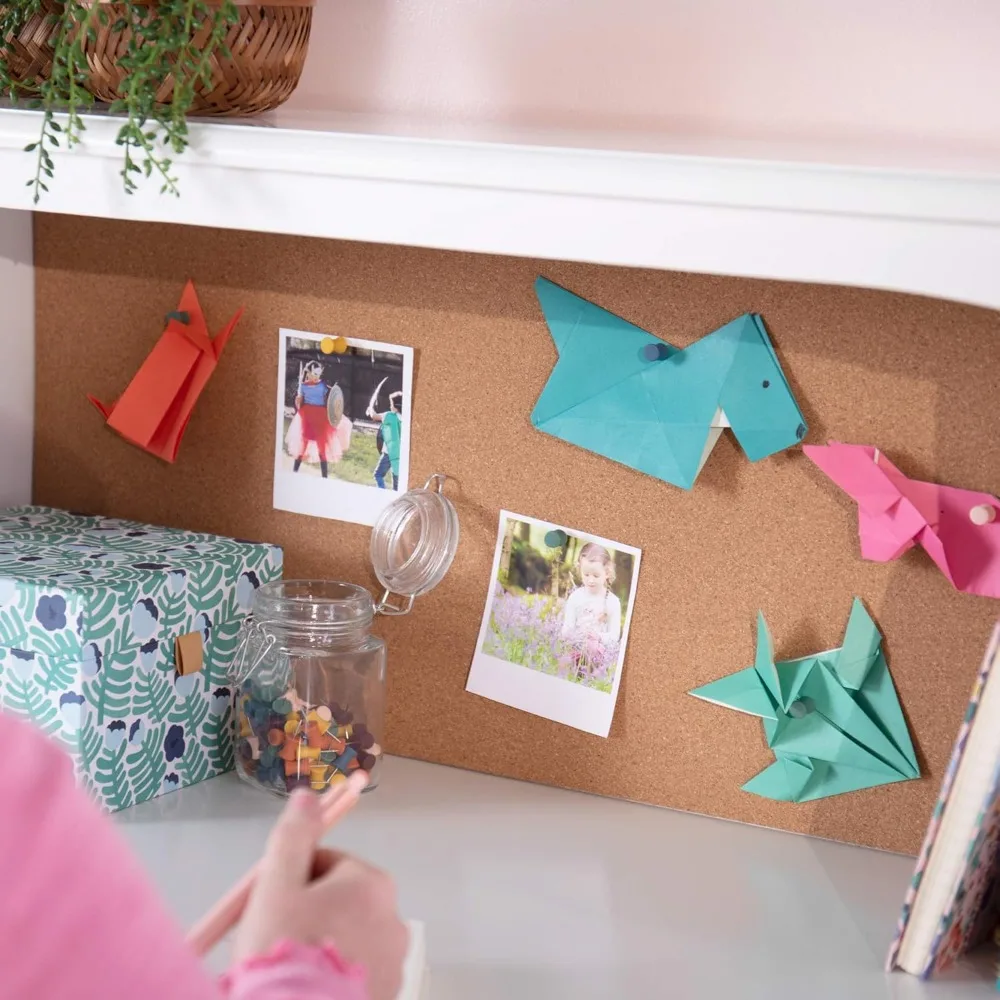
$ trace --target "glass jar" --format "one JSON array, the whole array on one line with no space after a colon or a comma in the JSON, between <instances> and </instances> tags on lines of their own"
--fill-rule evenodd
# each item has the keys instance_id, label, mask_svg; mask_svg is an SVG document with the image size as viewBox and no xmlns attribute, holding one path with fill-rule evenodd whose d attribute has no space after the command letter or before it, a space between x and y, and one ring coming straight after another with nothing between
<instances>
[{"instance_id":1,"label":"glass jar","mask_svg":"<svg viewBox=\"0 0 1000 1000\"><path fill-rule=\"evenodd\" d=\"M244 624L233 677L236 769L242 780L282 796L301 786L322 792L360 767L370 772L370 789L377 785L385 709L386 645L370 631L376 614L401 615L410 612L415 598L437 586L452 563L459 538L457 513L441 490L446 476L434 475L423 488L409 491L384 510L373 529L370 550L374 570L385 591L377 606L366 589L351 583L315 580L277 581L258 588L251 615ZM404 603L393 602L393 594L402 595Z\"/></svg>"}]
</instances>

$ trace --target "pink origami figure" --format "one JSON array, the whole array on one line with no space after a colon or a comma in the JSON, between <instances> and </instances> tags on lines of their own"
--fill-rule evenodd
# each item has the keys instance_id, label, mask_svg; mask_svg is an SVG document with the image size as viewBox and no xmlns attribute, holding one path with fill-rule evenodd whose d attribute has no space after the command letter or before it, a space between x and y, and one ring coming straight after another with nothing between
<instances>
[{"instance_id":1,"label":"pink origami figure","mask_svg":"<svg viewBox=\"0 0 1000 1000\"><path fill-rule=\"evenodd\" d=\"M805 445L803 451L819 468L858 503L862 558L882 562L894 560L919 543L954 586L965 593L1000 599L1000 501L988 494L908 479L875 447L830 442L827 446Z\"/></svg>"}]
</instances>

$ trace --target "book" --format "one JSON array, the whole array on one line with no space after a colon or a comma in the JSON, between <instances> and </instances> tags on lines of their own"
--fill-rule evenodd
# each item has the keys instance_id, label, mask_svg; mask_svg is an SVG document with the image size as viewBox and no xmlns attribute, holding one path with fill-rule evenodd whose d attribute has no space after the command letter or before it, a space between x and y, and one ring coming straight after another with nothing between
<instances>
[{"instance_id":1,"label":"book","mask_svg":"<svg viewBox=\"0 0 1000 1000\"><path fill-rule=\"evenodd\" d=\"M1000 856L1000 669L994 669L1000 657L1000 625L998 621L980 667L902 909L895 937L887 959L888 970L900 969L926 979L950 966L962 955L993 936L1000 922Z\"/></svg>"},{"instance_id":2,"label":"book","mask_svg":"<svg viewBox=\"0 0 1000 1000\"><path fill-rule=\"evenodd\" d=\"M424 925L419 921L407 921L410 936L408 950L404 965L402 985L396 1000L429 1000L429 974L427 966Z\"/></svg>"}]
</instances>

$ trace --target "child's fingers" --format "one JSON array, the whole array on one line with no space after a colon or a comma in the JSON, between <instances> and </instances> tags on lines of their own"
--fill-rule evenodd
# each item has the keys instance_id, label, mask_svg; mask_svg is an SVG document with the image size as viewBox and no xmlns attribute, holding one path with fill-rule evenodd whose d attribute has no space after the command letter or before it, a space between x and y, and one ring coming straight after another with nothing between
<instances>
[{"instance_id":1,"label":"child's fingers","mask_svg":"<svg viewBox=\"0 0 1000 1000\"><path fill-rule=\"evenodd\" d=\"M319 839L323 830L321 808L317 796L308 789L296 789L291 796L269 839L266 851L260 865L257 883L258 891L267 894L273 891L282 891L294 886L304 886L309 880Z\"/></svg>"}]
</instances>

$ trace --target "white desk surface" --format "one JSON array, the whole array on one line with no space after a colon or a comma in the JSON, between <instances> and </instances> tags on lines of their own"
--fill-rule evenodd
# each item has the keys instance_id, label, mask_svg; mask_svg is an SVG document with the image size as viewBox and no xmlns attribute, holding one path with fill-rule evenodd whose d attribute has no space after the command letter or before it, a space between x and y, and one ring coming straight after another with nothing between
<instances>
[{"instance_id":1,"label":"white desk surface","mask_svg":"<svg viewBox=\"0 0 1000 1000\"><path fill-rule=\"evenodd\" d=\"M398 880L403 914L426 923L432 1000L649 1000L739 997L743 1000L854 1000L985 997L991 993L990 969L982 961L927 987L902 974L885 975L881 969L913 863L909 858L391 757L386 759L381 784L338 829L331 841L390 870ZM183 923L190 923L259 856L280 802L240 783L231 773L119 813L118 823Z\"/></svg>"}]
</instances>

